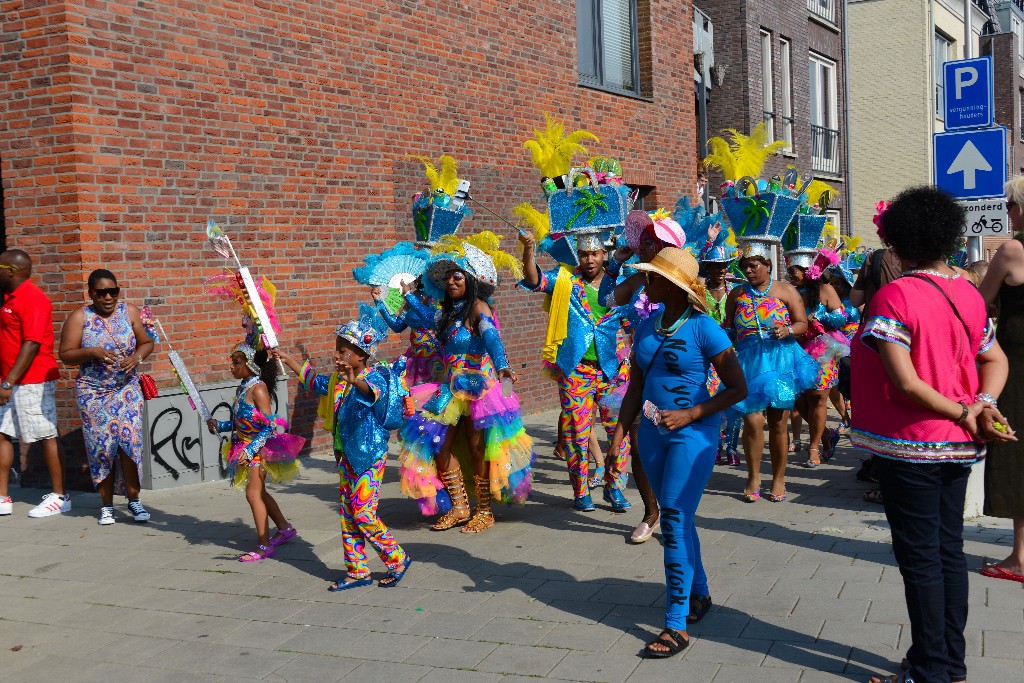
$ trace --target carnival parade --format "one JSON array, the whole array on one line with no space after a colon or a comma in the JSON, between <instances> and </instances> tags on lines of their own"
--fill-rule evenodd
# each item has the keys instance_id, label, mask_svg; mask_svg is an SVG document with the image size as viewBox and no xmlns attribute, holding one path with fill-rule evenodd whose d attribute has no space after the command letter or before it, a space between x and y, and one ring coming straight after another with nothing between
<instances>
[{"instance_id":1,"label":"carnival parade","mask_svg":"<svg viewBox=\"0 0 1024 683\"><path fill-rule=\"evenodd\" d=\"M792 473L818 469L832 460L842 439L867 454L857 478L876 483L863 500L884 507L910 614L909 648L893 681L964 681L967 584L962 515L969 467L989 454L1002 480L984 481L994 514L1010 513L1020 501L1019 466L1012 459L1014 414L996 407L1012 372L985 304L999 289L999 255L983 281L963 257L961 209L938 189L918 186L878 204L875 223L883 249L869 250L828 221L833 188L792 166L784 174L762 177L765 162L779 150L761 126L712 138L703 167L724 177L715 214L705 210L704 188L665 207L642 207L617 158L590 153L600 136L547 115L525 144L540 189L503 216L489 208L451 154L415 156L424 168L420 191L407 198L406 239L365 257L349 274L364 298L354 309L334 311L333 363L320 368L303 350L304 331L281 324L279 288L242 256L252 250L210 217L203 247L223 260L223 273L203 280L206 299L241 314L237 337L222 352L236 384L227 420L216 417L193 378L194 364L174 347L164 328L184 329L154 306L129 305L113 271L97 269L87 279L91 303L68 317L60 336L58 358L79 369L74 389L103 528L116 524L115 494L125 496L133 522L161 523L141 502L145 403L160 396L153 379L136 368L161 349L196 417L220 443L227 484L245 495L255 528L232 571L244 576L301 542L306 521L290 488L301 481L306 437L291 433L279 382L291 373L331 439L342 547L325 589L331 593L403 586L455 543L468 552L537 505L538 470L563 493L544 503L567 515L626 517L636 505L638 523L623 534L627 548L661 543L664 569L660 625L638 648L643 659L667 659L683 653L719 610L744 609L733 598L722 608L709 580L739 569L716 553L698 512L714 471L734 471L737 487L717 494L734 507L790 504ZM72 514L56 449L54 343L49 299L32 283L30 254L10 248L0 256L0 283L4 291L3 350L29 343L34 354L5 355L0 459L6 482L14 437L23 445L41 441L54 490L27 514L32 518ZM513 288L532 293L544 336L536 340L544 379L560 405L549 453L528 433L518 392L522 362L506 347L502 315ZM402 505L415 510L434 543L408 543L409 523L386 523ZM1013 554L980 570L985 577L1024 582ZM485 211L499 218L506 234L473 229L474 213ZM395 358L383 352L391 334L409 341ZM403 499L382 499L382 486L393 477ZM0 515L19 512L6 491L0 499ZM1007 184L1007 197L1024 199L1020 180Z\"/></svg>"}]
</instances>

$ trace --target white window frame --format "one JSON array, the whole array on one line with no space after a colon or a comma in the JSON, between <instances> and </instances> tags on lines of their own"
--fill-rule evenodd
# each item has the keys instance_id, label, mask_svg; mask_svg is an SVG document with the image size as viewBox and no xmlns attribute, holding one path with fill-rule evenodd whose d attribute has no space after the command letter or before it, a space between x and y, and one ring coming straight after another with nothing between
<instances>
[{"instance_id":1,"label":"white window frame","mask_svg":"<svg viewBox=\"0 0 1024 683\"><path fill-rule=\"evenodd\" d=\"M780 38L780 83L781 87L780 100L781 139L788 145L788 151L793 152L793 123L792 100L792 47L790 39Z\"/></svg>"},{"instance_id":2,"label":"white window frame","mask_svg":"<svg viewBox=\"0 0 1024 683\"><path fill-rule=\"evenodd\" d=\"M944 84L943 63L954 58L953 49L954 41L944 34L936 30L933 37L933 61L935 88L935 119L944 121Z\"/></svg>"},{"instance_id":3,"label":"white window frame","mask_svg":"<svg viewBox=\"0 0 1024 683\"><path fill-rule=\"evenodd\" d=\"M1015 36L1017 51L1019 56L1024 60L1024 25L1019 18L1011 14L1012 26L1012 32Z\"/></svg>"},{"instance_id":4,"label":"white window frame","mask_svg":"<svg viewBox=\"0 0 1024 683\"><path fill-rule=\"evenodd\" d=\"M772 34L763 28L760 32L760 39L762 59L762 100L766 131L770 142L775 140L775 120L773 74L773 63Z\"/></svg>"},{"instance_id":5,"label":"white window frame","mask_svg":"<svg viewBox=\"0 0 1024 683\"><path fill-rule=\"evenodd\" d=\"M835 61L829 59L811 52L809 58L812 69L816 68L819 77L825 76L829 91L828 101L824 102L825 110L818 112L819 116L815 118L814 103L821 104L820 99L811 91L811 124L834 130L838 129L837 77L837 65ZM815 82L812 78L810 87Z\"/></svg>"}]
</instances>

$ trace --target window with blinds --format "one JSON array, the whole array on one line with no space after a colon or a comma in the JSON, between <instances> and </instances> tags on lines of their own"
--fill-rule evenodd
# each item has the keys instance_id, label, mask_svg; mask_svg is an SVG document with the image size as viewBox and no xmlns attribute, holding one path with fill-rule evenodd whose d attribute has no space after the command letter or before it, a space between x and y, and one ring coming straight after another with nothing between
<instances>
[{"instance_id":1,"label":"window with blinds","mask_svg":"<svg viewBox=\"0 0 1024 683\"><path fill-rule=\"evenodd\" d=\"M576 0L579 83L634 95L640 95L636 0Z\"/></svg>"}]
</instances>

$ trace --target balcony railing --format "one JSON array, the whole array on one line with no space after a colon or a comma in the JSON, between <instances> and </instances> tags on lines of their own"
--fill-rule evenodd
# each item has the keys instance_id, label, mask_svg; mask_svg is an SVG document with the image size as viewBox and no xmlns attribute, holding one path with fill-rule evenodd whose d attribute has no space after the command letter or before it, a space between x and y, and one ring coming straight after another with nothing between
<instances>
[{"instance_id":1,"label":"balcony railing","mask_svg":"<svg viewBox=\"0 0 1024 683\"><path fill-rule=\"evenodd\" d=\"M839 143L839 131L819 126L811 125L811 160L812 171L836 176L840 174Z\"/></svg>"},{"instance_id":2,"label":"balcony railing","mask_svg":"<svg viewBox=\"0 0 1024 683\"><path fill-rule=\"evenodd\" d=\"M836 17L836 0L807 0L807 8L811 13L824 19L834 24Z\"/></svg>"}]
</instances>

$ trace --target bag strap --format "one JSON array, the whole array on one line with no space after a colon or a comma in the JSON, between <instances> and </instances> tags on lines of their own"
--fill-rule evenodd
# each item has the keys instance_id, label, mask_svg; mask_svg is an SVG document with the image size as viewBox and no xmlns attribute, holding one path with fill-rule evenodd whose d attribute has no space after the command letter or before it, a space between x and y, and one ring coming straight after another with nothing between
<instances>
[{"instance_id":1,"label":"bag strap","mask_svg":"<svg viewBox=\"0 0 1024 683\"><path fill-rule=\"evenodd\" d=\"M884 250L878 249L873 252L870 258L870 275L871 281L876 292L881 288L881 273L882 261L884 254Z\"/></svg>"},{"instance_id":2,"label":"bag strap","mask_svg":"<svg viewBox=\"0 0 1024 683\"><path fill-rule=\"evenodd\" d=\"M929 278L921 275L913 274L908 274L903 276L920 280L926 282L937 290L947 302L955 315L962 325L968 342L968 349L971 345L970 330L951 298L948 295L939 285Z\"/></svg>"}]
</instances>

